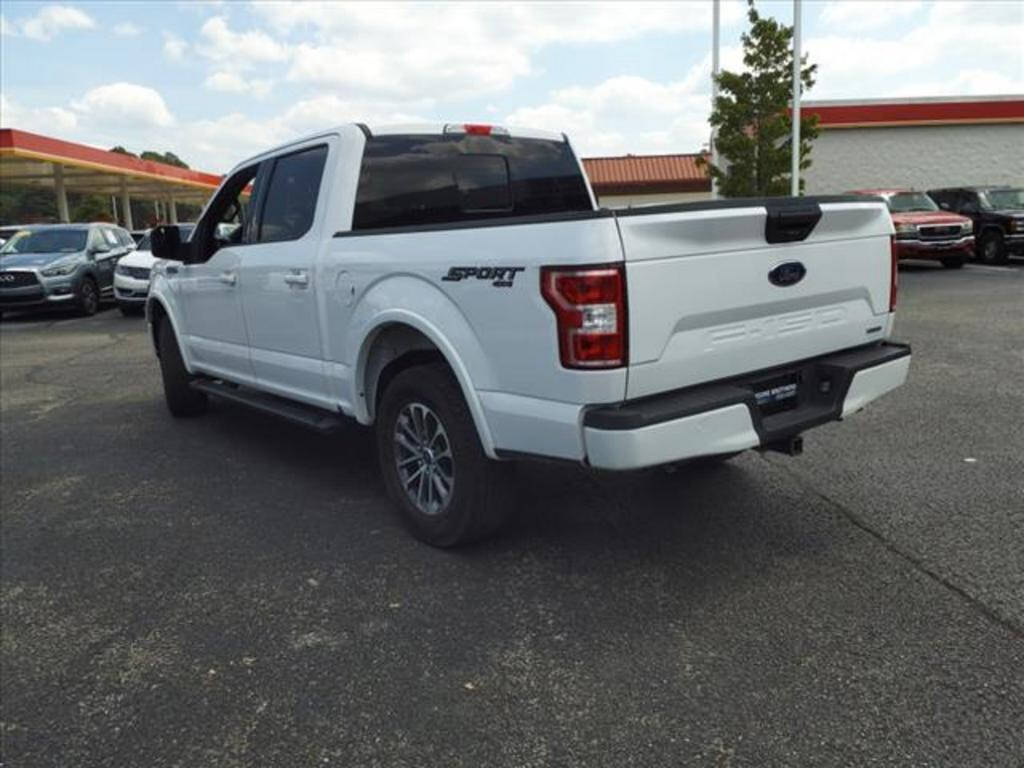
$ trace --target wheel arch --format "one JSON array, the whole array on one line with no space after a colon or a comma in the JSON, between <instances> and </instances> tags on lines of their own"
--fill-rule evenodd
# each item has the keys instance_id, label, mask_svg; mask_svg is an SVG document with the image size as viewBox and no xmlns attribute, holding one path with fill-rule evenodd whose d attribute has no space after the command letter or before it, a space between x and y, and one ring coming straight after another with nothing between
<instances>
[{"instance_id":1,"label":"wheel arch","mask_svg":"<svg viewBox=\"0 0 1024 768\"><path fill-rule=\"evenodd\" d=\"M393 310L379 318L365 336L357 355L354 376L357 396L353 404L356 418L362 423L371 424L375 420L380 396L389 381L408 367L433 361L443 361L452 372L463 394L485 453L489 457L496 458L493 440L485 417L483 408L467 366L448 339L438 328L420 316L406 310Z\"/></svg>"},{"instance_id":2,"label":"wheel arch","mask_svg":"<svg viewBox=\"0 0 1024 768\"><path fill-rule=\"evenodd\" d=\"M186 368L191 374L192 370L187 354L186 346L182 342L178 326L173 313L168 308L162 297L150 294L145 306L145 313L150 333L151 340L156 356L160 357L159 336L160 323L165 320L169 321L178 343L179 351Z\"/></svg>"}]
</instances>

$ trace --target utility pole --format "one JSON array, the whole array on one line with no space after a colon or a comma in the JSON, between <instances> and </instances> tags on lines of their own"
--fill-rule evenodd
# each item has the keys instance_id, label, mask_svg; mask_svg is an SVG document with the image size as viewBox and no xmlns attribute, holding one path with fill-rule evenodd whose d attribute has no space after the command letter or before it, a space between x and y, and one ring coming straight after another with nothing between
<instances>
[{"instance_id":1,"label":"utility pole","mask_svg":"<svg viewBox=\"0 0 1024 768\"><path fill-rule=\"evenodd\" d=\"M720 0L713 0L713 30L712 53L712 110L714 110L718 95L719 88L717 79L720 69L719 53L720 43ZM712 164L717 167L718 163L718 155L716 143L715 128L711 128L710 151ZM717 183L712 175L711 182L712 199L718 199Z\"/></svg>"},{"instance_id":2,"label":"utility pole","mask_svg":"<svg viewBox=\"0 0 1024 768\"><path fill-rule=\"evenodd\" d=\"M800 124L801 75L801 0L794 0L793 9L794 16L793 25L793 85L792 108L791 173L791 196L798 196L800 192Z\"/></svg>"}]
</instances>

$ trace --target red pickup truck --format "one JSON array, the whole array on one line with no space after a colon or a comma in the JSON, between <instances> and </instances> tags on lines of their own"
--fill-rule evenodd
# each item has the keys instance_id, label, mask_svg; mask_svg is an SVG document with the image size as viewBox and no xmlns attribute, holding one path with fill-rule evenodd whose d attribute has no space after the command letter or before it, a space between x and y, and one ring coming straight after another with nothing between
<instances>
[{"instance_id":1,"label":"red pickup truck","mask_svg":"<svg viewBox=\"0 0 1024 768\"><path fill-rule=\"evenodd\" d=\"M869 190L856 190L851 193L880 197L884 199L890 212L895 230L895 248L898 259L922 259L939 260L945 268L960 268L974 253L973 223L968 217L942 210L925 192L906 189L873 189Z\"/></svg>"}]
</instances>

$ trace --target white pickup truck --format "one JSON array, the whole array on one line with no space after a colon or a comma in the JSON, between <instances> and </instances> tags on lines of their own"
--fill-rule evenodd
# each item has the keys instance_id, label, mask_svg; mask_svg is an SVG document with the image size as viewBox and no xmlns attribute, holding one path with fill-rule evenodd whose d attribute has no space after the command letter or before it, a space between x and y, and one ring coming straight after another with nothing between
<instances>
[{"instance_id":1,"label":"white pickup truck","mask_svg":"<svg viewBox=\"0 0 1024 768\"><path fill-rule=\"evenodd\" d=\"M176 417L202 413L211 394L327 431L347 416L374 427L384 485L416 537L438 546L453 546L494 532L509 505L508 460L528 456L569 460L599 469L624 470L730 455L753 447L799 453L803 430L845 417L904 382L910 362L910 347L890 342L897 285L890 217L883 201L861 196L711 201L617 211L599 210L579 161L565 135L472 124L376 127L354 124L326 131L246 160L227 175L186 242L174 227L157 228L151 238L156 262L147 312L170 410Z\"/></svg>"}]
</instances>

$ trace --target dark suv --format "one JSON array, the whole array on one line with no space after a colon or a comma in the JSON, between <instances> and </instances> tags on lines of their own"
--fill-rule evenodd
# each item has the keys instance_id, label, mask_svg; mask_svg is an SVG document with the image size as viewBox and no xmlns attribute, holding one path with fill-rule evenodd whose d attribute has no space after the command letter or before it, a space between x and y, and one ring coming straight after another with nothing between
<instances>
[{"instance_id":1,"label":"dark suv","mask_svg":"<svg viewBox=\"0 0 1024 768\"><path fill-rule=\"evenodd\" d=\"M1009 254L1024 255L1024 189L1018 188L990 186L970 186L929 190L928 195L944 210L959 213L973 220L977 257L986 263L1005 263Z\"/></svg>"},{"instance_id":2,"label":"dark suv","mask_svg":"<svg viewBox=\"0 0 1024 768\"><path fill-rule=\"evenodd\" d=\"M86 315L95 314L103 298L112 297L114 269L118 259L135 248L134 241L126 230L110 223L35 225L20 229L0 247L0 311L42 308L72 307Z\"/></svg>"}]
</instances>

